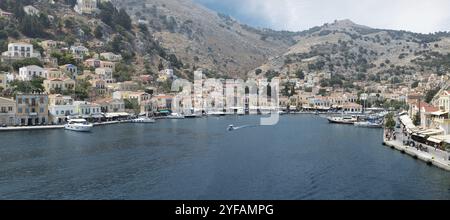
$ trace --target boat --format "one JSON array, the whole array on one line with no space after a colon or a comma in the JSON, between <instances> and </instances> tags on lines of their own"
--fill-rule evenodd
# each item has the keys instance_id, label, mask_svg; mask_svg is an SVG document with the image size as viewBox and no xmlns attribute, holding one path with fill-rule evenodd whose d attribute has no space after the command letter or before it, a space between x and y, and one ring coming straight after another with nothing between
<instances>
[{"instance_id":1,"label":"boat","mask_svg":"<svg viewBox=\"0 0 450 220\"><path fill-rule=\"evenodd\" d=\"M359 127L376 128L382 128L383 126L383 124L381 123L372 122L368 121L363 121L365 122L355 122L354 125Z\"/></svg>"},{"instance_id":2,"label":"boat","mask_svg":"<svg viewBox=\"0 0 450 220\"><path fill-rule=\"evenodd\" d=\"M357 122L357 117L353 116L338 116L336 117L329 117L327 118L330 123L341 124L353 124Z\"/></svg>"},{"instance_id":3,"label":"boat","mask_svg":"<svg viewBox=\"0 0 450 220\"><path fill-rule=\"evenodd\" d=\"M226 130L231 131L235 130L235 129L234 125L229 125L228 129Z\"/></svg>"},{"instance_id":4,"label":"boat","mask_svg":"<svg viewBox=\"0 0 450 220\"><path fill-rule=\"evenodd\" d=\"M172 113L172 114L167 116L166 118L169 119L185 119L185 116L182 115L178 113Z\"/></svg>"},{"instance_id":5,"label":"boat","mask_svg":"<svg viewBox=\"0 0 450 220\"><path fill-rule=\"evenodd\" d=\"M200 118L204 115L200 114L192 114L188 115L185 115L185 118Z\"/></svg>"},{"instance_id":6,"label":"boat","mask_svg":"<svg viewBox=\"0 0 450 220\"><path fill-rule=\"evenodd\" d=\"M136 123L155 123L156 121L155 119L147 117L138 117L140 118L132 119L131 122Z\"/></svg>"},{"instance_id":7,"label":"boat","mask_svg":"<svg viewBox=\"0 0 450 220\"><path fill-rule=\"evenodd\" d=\"M211 112L207 112L207 115L210 116L225 116L226 114L222 111L213 111Z\"/></svg>"},{"instance_id":8,"label":"boat","mask_svg":"<svg viewBox=\"0 0 450 220\"><path fill-rule=\"evenodd\" d=\"M84 119L70 119L67 124L65 124L64 128L67 130L82 132L88 132L92 130L93 126L93 124L88 122Z\"/></svg>"}]
</instances>

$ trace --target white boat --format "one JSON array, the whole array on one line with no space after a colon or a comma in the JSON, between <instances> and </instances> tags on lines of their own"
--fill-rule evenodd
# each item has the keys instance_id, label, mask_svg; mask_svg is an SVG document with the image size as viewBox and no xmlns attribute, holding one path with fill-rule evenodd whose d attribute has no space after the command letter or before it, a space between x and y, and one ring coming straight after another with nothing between
<instances>
[{"instance_id":1,"label":"white boat","mask_svg":"<svg viewBox=\"0 0 450 220\"><path fill-rule=\"evenodd\" d=\"M182 115L178 113L172 113L172 114L167 116L166 118L169 119L185 119L185 116Z\"/></svg>"},{"instance_id":2,"label":"white boat","mask_svg":"<svg viewBox=\"0 0 450 220\"><path fill-rule=\"evenodd\" d=\"M234 125L228 125L230 126L226 129L229 131L231 131L235 130L235 129Z\"/></svg>"},{"instance_id":3,"label":"white boat","mask_svg":"<svg viewBox=\"0 0 450 220\"><path fill-rule=\"evenodd\" d=\"M353 124L357 122L357 117L353 116L338 116L336 117L329 117L327 118L330 123L343 124Z\"/></svg>"},{"instance_id":4,"label":"white boat","mask_svg":"<svg viewBox=\"0 0 450 220\"><path fill-rule=\"evenodd\" d=\"M367 122L358 122L354 123L354 125L360 127L375 128L382 128L383 126L383 124L382 123L378 123L366 121Z\"/></svg>"},{"instance_id":5,"label":"white boat","mask_svg":"<svg viewBox=\"0 0 450 220\"><path fill-rule=\"evenodd\" d=\"M72 119L68 121L68 123L63 127L67 130L83 132L89 132L93 128L93 124L88 122L84 119Z\"/></svg>"},{"instance_id":6,"label":"white boat","mask_svg":"<svg viewBox=\"0 0 450 220\"><path fill-rule=\"evenodd\" d=\"M138 117L140 118L132 119L133 124L134 123L155 123L156 121L155 119L147 117Z\"/></svg>"}]
</instances>

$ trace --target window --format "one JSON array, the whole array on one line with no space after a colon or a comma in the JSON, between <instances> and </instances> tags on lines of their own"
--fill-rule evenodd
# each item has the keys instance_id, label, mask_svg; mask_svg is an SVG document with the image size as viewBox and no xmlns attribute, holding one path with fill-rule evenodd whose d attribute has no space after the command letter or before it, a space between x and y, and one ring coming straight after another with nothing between
<instances>
[{"instance_id":1,"label":"window","mask_svg":"<svg viewBox=\"0 0 450 220\"><path fill-rule=\"evenodd\" d=\"M44 113L44 108L42 106L40 109L40 113Z\"/></svg>"},{"instance_id":2,"label":"window","mask_svg":"<svg viewBox=\"0 0 450 220\"><path fill-rule=\"evenodd\" d=\"M18 109L18 113L22 113L22 108L20 106Z\"/></svg>"},{"instance_id":3,"label":"window","mask_svg":"<svg viewBox=\"0 0 450 220\"><path fill-rule=\"evenodd\" d=\"M44 97L40 97L40 103L43 104L44 104Z\"/></svg>"},{"instance_id":4,"label":"window","mask_svg":"<svg viewBox=\"0 0 450 220\"><path fill-rule=\"evenodd\" d=\"M17 98L18 104L22 104L22 98L18 98L18 100Z\"/></svg>"},{"instance_id":5,"label":"window","mask_svg":"<svg viewBox=\"0 0 450 220\"><path fill-rule=\"evenodd\" d=\"M11 106L9 106L8 109L9 112L13 111L13 107Z\"/></svg>"},{"instance_id":6,"label":"window","mask_svg":"<svg viewBox=\"0 0 450 220\"><path fill-rule=\"evenodd\" d=\"M30 112L28 107L27 109L26 107L25 112L28 113Z\"/></svg>"},{"instance_id":7,"label":"window","mask_svg":"<svg viewBox=\"0 0 450 220\"><path fill-rule=\"evenodd\" d=\"M59 111L56 111L56 115L59 115Z\"/></svg>"}]
</instances>

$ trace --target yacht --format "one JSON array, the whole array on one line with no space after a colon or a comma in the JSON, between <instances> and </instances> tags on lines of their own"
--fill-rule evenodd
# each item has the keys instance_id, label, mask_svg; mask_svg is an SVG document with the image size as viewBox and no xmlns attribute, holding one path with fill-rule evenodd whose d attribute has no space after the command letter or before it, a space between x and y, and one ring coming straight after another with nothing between
<instances>
[{"instance_id":1,"label":"yacht","mask_svg":"<svg viewBox=\"0 0 450 220\"><path fill-rule=\"evenodd\" d=\"M335 117L329 117L327 118L330 123L343 124L353 124L357 122L358 121L357 117L353 116L339 116Z\"/></svg>"},{"instance_id":2,"label":"yacht","mask_svg":"<svg viewBox=\"0 0 450 220\"><path fill-rule=\"evenodd\" d=\"M155 119L147 117L138 117L140 118L133 119L132 122L135 123L155 123L156 121Z\"/></svg>"},{"instance_id":3,"label":"yacht","mask_svg":"<svg viewBox=\"0 0 450 220\"><path fill-rule=\"evenodd\" d=\"M93 128L93 124L88 122L84 119L72 119L68 121L68 123L63 127L67 130L83 132L89 132Z\"/></svg>"},{"instance_id":4,"label":"yacht","mask_svg":"<svg viewBox=\"0 0 450 220\"><path fill-rule=\"evenodd\" d=\"M355 122L354 125L359 127L376 128L382 128L383 126L383 124L382 123L378 123L369 121L364 121L366 122Z\"/></svg>"},{"instance_id":5,"label":"yacht","mask_svg":"<svg viewBox=\"0 0 450 220\"><path fill-rule=\"evenodd\" d=\"M172 114L167 116L166 118L169 119L185 119L185 116L182 115L178 113L172 113Z\"/></svg>"}]
</instances>

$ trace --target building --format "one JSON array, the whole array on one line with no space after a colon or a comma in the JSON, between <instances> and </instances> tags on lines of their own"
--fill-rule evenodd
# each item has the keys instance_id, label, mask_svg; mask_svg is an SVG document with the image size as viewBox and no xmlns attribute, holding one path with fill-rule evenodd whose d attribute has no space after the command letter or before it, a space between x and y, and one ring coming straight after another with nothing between
<instances>
[{"instance_id":1,"label":"building","mask_svg":"<svg viewBox=\"0 0 450 220\"><path fill-rule=\"evenodd\" d=\"M75 87L75 80L68 78L56 78L52 79L48 79L44 80L43 84L46 92L47 94L58 93L69 91L73 91Z\"/></svg>"},{"instance_id":2,"label":"building","mask_svg":"<svg viewBox=\"0 0 450 220\"><path fill-rule=\"evenodd\" d=\"M75 11L80 14L91 14L96 12L97 10L97 0L77 0L77 3L74 8Z\"/></svg>"},{"instance_id":3,"label":"building","mask_svg":"<svg viewBox=\"0 0 450 220\"><path fill-rule=\"evenodd\" d=\"M58 78L62 78L66 75L60 70L55 68L46 68L45 71L46 74L45 74L47 78L51 79Z\"/></svg>"},{"instance_id":4,"label":"building","mask_svg":"<svg viewBox=\"0 0 450 220\"><path fill-rule=\"evenodd\" d=\"M96 68L95 71L96 75L98 75L100 79L104 80L107 83L114 83L115 81L113 77L113 70L109 68Z\"/></svg>"},{"instance_id":5,"label":"building","mask_svg":"<svg viewBox=\"0 0 450 220\"><path fill-rule=\"evenodd\" d=\"M36 52L34 52L33 45L31 44L17 42L19 43L12 43L8 44L8 51L2 53L3 59L3 60L7 59L18 60L16 59L33 58L39 58L41 57L40 53Z\"/></svg>"},{"instance_id":6,"label":"building","mask_svg":"<svg viewBox=\"0 0 450 220\"><path fill-rule=\"evenodd\" d=\"M112 91L137 91L140 87L138 83L137 82L129 81L124 81L126 82L122 82L110 84L108 85L108 89Z\"/></svg>"},{"instance_id":7,"label":"building","mask_svg":"<svg viewBox=\"0 0 450 220\"><path fill-rule=\"evenodd\" d=\"M104 96L107 92L106 81L101 79L93 79L89 81L92 87L94 94L92 94L90 95L97 96Z\"/></svg>"},{"instance_id":8,"label":"building","mask_svg":"<svg viewBox=\"0 0 450 220\"><path fill-rule=\"evenodd\" d=\"M92 103L84 101L74 101L75 108L75 112L74 113L81 116L93 116L97 115L97 116L101 114L101 106L95 103Z\"/></svg>"},{"instance_id":9,"label":"building","mask_svg":"<svg viewBox=\"0 0 450 220\"><path fill-rule=\"evenodd\" d=\"M108 99L99 100L95 102L101 106L101 111L104 113L120 113L125 112L125 103L123 99L118 99L106 98Z\"/></svg>"},{"instance_id":10,"label":"building","mask_svg":"<svg viewBox=\"0 0 450 220\"><path fill-rule=\"evenodd\" d=\"M7 12L0 9L0 17L1 17L9 19L13 17L13 13Z\"/></svg>"},{"instance_id":11,"label":"building","mask_svg":"<svg viewBox=\"0 0 450 220\"><path fill-rule=\"evenodd\" d=\"M361 113L362 111L362 105L360 105L356 103L347 103L342 106L343 111L347 113Z\"/></svg>"},{"instance_id":12,"label":"building","mask_svg":"<svg viewBox=\"0 0 450 220\"><path fill-rule=\"evenodd\" d=\"M155 104L155 108L156 107L158 111L163 110L171 110L172 108L172 106L173 96L165 95L166 94L161 94L153 97L152 100Z\"/></svg>"},{"instance_id":13,"label":"building","mask_svg":"<svg viewBox=\"0 0 450 220\"><path fill-rule=\"evenodd\" d=\"M26 14L32 16L38 16L40 12L38 9L31 5L26 5L28 6L24 6L23 9Z\"/></svg>"},{"instance_id":14,"label":"building","mask_svg":"<svg viewBox=\"0 0 450 220\"><path fill-rule=\"evenodd\" d=\"M34 65L30 65L32 66L26 66L19 69L19 74L18 79L24 81L29 81L33 79L34 77L38 77L47 78L47 73L44 68Z\"/></svg>"},{"instance_id":15,"label":"building","mask_svg":"<svg viewBox=\"0 0 450 220\"><path fill-rule=\"evenodd\" d=\"M118 62L122 60L123 59L121 55L117 55L111 52L107 52L105 53L101 53L100 56L101 57L108 61L114 62Z\"/></svg>"},{"instance_id":16,"label":"building","mask_svg":"<svg viewBox=\"0 0 450 220\"><path fill-rule=\"evenodd\" d=\"M63 124L67 121L68 117L74 114L75 114L75 109L74 100L69 96L65 96L58 94L54 94L56 95L49 95L49 104L48 108L49 112L49 119L50 123L55 124Z\"/></svg>"},{"instance_id":17,"label":"building","mask_svg":"<svg viewBox=\"0 0 450 220\"><path fill-rule=\"evenodd\" d=\"M73 54L75 59L82 60L86 54L87 55L89 53L89 49L86 48L86 47L79 45L77 46L71 46L70 49L71 53Z\"/></svg>"},{"instance_id":18,"label":"building","mask_svg":"<svg viewBox=\"0 0 450 220\"><path fill-rule=\"evenodd\" d=\"M43 125L48 124L48 96L44 94L19 94L15 96L16 108L16 125L24 125L28 126L33 125Z\"/></svg>"},{"instance_id":19,"label":"building","mask_svg":"<svg viewBox=\"0 0 450 220\"><path fill-rule=\"evenodd\" d=\"M65 42L49 40L44 40L46 41L42 41L40 44L45 50L54 49L58 48L59 47L65 46L66 44Z\"/></svg>"},{"instance_id":20,"label":"building","mask_svg":"<svg viewBox=\"0 0 450 220\"><path fill-rule=\"evenodd\" d=\"M446 112L450 112L450 91L442 91L436 96L438 97L434 103L434 105L439 107L439 109Z\"/></svg>"},{"instance_id":21,"label":"building","mask_svg":"<svg viewBox=\"0 0 450 220\"><path fill-rule=\"evenodd\" d=\"M77 66L76 66L72 64L67 64L59 67L62 71L70 74L70 75L74 76L74 77L78 75L78 70Z\"/></svg>"},{"instance_id":22,"label":"building","mask_svg":"<svg viewBox=\"0 0 450 220\"><path fill-rule=\"evenodd\" d=\"M16 103L13 99L9 99L1 97L0 98L0 125L5 125L9 126L17 124L16 123L15 115L16 113Z\"/></svg>"}]
</instances>

